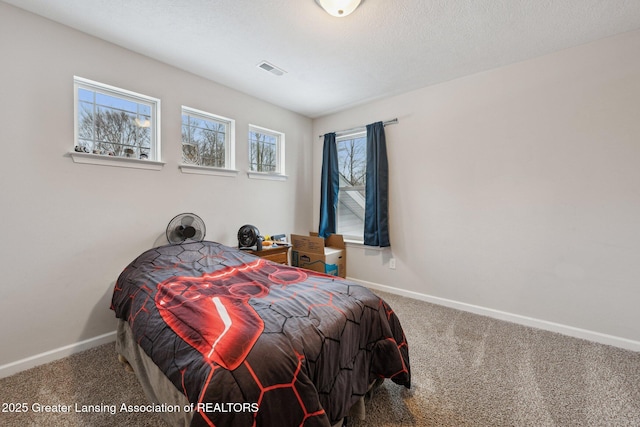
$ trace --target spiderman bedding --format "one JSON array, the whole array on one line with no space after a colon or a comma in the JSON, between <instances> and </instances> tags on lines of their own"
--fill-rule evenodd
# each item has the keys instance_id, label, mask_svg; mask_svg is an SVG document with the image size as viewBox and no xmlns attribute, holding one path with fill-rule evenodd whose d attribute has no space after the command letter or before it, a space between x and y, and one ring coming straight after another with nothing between
<instances>
[{"instance_id":1,"label":"spiderman bedding","mask_svg":"<svg viewBox=\"0 0 640 427\"><path fill-rule=\"evenodd\" d=\"M352 405L366 393L371 383L382 378L389 378L397 384L410 388L410 368L407 342L399 320L387 303L362 286L337 277L275 263L218 243L205 241L163 246L148 250L126 267L116 282L111 307L119 318L128 322L139 345L191 404L194 411L192 426L330 426L345 417Z\"/></svg>"}]
</instances>

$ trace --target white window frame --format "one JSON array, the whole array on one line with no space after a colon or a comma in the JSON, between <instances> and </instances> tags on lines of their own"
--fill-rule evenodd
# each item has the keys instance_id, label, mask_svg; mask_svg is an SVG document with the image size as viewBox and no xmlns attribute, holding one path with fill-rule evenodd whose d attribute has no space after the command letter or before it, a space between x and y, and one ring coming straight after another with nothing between
<instances>
[{"instance_id":1,"label":"white window frame","mask_svg":"<svg viewBox=\"0 0 640 427\"><path fill-rule=\"evenodd\" d=\"M287 179L285 172L285 133L266 128L250 124L248 134L247 133L248 149L247 153L249 164L249 169L248 174L249 178L257 179L278 180L283 181ZM251 145L252 143L250 135L253 131L253 133L267 134L276 138L276 170L272 172L261 172L251 170Z\"/></svg>"},{"instance_id":2,"label":"white window frame","mask_svg":"<svg viewBox=\"0 0 640 427\"><path fill-rule=\"evenodd\" d=\"M131 158L82 152L74 150L69 153L74 162L78 163L158 170L162 168L165 163L161 161L160 115L161 107L160 99L80 77L74 75L74 147L80 146L79 139L79 89L83 89L122 99L140 104L144 104L150 107L150 118L151 138L148 159Z\"/></svg>"},{"instance_id":3,"label":"white window frame","mask_svg":"<svg viewBox=\"0 0 640 427\"><path fill-rule=\"evenodd\" d=\"M236 176L238 172L235 168L235 120L230 118L225 117L182 105L181 116L186 115L198 118L202 120L224 124L227 129L225 136L225 167L216 167L190 164L186 164L181 160L180 168L183 173L211 175L224 176ZM183 159L183 141L181 141L180 148L180 158Z\"/></svg>"},{"instance_id":4,"label":"white window frame","mask_svg":"<svg viewBox=\"0 0 640 427\"><path fill-rule=\"evenodd\" d=\"M366 173L366 129L354 131L348 133L342 134L336 136L336 147L337 151L339 148L338 144L343 141L355 139L365 138L365 175ZM336 211L336 232L341 233L346 240L356 243L364 243L364 216L362 219L363 224L361 232L358 235L345 233L340 228L340 217ZM351 190L361 190L366 194L366 183L360 186L339 186L338 198L340 199L340 194L348 189ZM354 202L360 204L362 207L364 213L365 204L365 200L359 200L359 197L356 201L354 198Z\"/></svg>"}]
</instances>

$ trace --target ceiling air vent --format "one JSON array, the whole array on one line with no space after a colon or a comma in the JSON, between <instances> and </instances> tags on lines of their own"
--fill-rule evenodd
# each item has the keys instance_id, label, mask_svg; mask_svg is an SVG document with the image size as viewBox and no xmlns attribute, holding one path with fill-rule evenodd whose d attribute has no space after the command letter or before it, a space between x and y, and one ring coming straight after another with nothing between
<instances>
[{"instance_id":1,"label":"ceiling air vent","mask_svg":"<svg viewBox=\"0 0 640 427\"><path fill-rule=\"evenodd\" d=\"M271 64L266 61L262 61L258 66L260 68L273 74L277 76L281 76L287 72L285 71L280 68L275 66L276 65Z\"/></svg>"}]
</instances>

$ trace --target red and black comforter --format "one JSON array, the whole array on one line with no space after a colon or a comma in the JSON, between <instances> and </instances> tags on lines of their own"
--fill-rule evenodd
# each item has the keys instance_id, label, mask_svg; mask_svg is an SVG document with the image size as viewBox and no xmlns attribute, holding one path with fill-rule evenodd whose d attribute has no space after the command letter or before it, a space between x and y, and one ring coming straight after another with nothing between
<instances>
[{"instance_id":1,"label":"red and black comforter","mask_svg":"<svg viewBox=\"0 0 640 427\"><path fill-rule=\"evenodd\" d=\"M410 369L407 343L399 321L390 307L366 288L337 277L273 263L238 250L213 242L194 242L151 249L134 260L120 275L115 286L112 305L117 317L128 321L140 346L193 405L195 412L192 425L241 426L329 426L347 415L349 408L365 394L370 383L379 378L390 378L399 385L410 386Z\"/></svg>"}]
</instances>

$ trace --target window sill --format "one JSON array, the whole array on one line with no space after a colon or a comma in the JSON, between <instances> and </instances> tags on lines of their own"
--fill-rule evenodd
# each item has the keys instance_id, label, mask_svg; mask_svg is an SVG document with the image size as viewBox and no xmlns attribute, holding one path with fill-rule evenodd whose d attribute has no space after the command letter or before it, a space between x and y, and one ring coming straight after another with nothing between
<instances>
[{"instance_id":1,"label":"window sill","mask_svg":"<svg viewBox=\"0 0 640 427\"><path fill-rule=\"evenodd\" d=\"M211 175L220 176L233 177L237 176L238 172L237 170L231 169L220 168L204 166L182 164L178 166L181 169L182 173L191 174Z\"/></svg>"},{"instance_id":2,"label":"window sill","mask_svg":"<svg viewBox=\"0 0 640 427\"><path fill-rule=\"evenodd\" d=\"M345 239L344 241L346 246L348 247L352 247L361 249L369 251L373 251L380 252L392 249L389 247L385 247L371 246L365 245L363 241Z\"/></svg>"},{"instance_id":3,"label":"window sill","mask_svg":"<svg viewBox=\"0 0 640 427\"><path fill-rule=\"evenodd\" d=\"M344 240L345 244L353 245L356 246L363 246L364 244L362 240L359 240L345 237L343 240Z\"/></svg>"},{"instance_id":4,"label":"window sill","mask_svg":"<svg viewBox=\"0 0 640 427\"><path fill-rule=\"evenodd\" d=\"M149 160L104 155L76 152L75 151L69 153L75 163L108 166L132 168L151 170L161 170L165 164L164 162Z\"/></svg>"},{"instance_id":5,"label":"window sill","mask_svg":"<svg viewBox=\"0 0 640 427\"><path fill-rule=\"evenodd\" d=\"M254 179L272 180L277 181L286 181L288 177L285 175L273 173L255 172L247 172L249 178Z\"/></svg>"}]
</instances>

